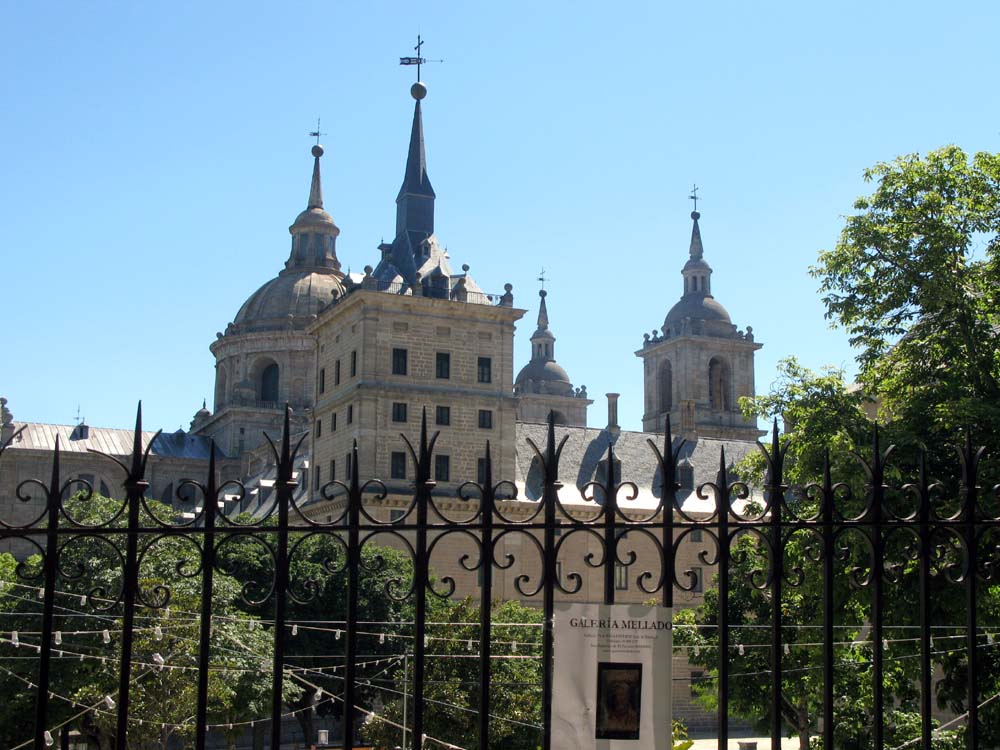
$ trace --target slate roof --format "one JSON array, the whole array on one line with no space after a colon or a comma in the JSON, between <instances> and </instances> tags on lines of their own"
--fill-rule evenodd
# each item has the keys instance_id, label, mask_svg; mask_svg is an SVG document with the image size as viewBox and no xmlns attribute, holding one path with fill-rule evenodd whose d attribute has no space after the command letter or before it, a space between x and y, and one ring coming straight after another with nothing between
<instances>
[{"instance_id":1,"label":"slate roof","mask_svg":"<svg viewBox=\"0 0 1000 750\"><path fill-rule=\"evenodd\" d=\"M616 435L606 429L556 426L556 443L568 436L561 456L559 479L566 485L560 492L560 501L565 505L594 505L583 500L579 491L589 482L599 478L601 463L606 461L609 444L614 444L614 456L620 463L620 481L633 481L639 489L637 499L627 502L621 499L623 511L631 508L647 510L655 508L659 502L661 479L656 457L647 440L651 438L662 451L664 435L620 430ZM731 467L757 446L752 442L702 438L684 443L678 460L688 459L693 469L693 487L716 479L721 451L725 450L727 467ZM516 460L515 481L520 499L538 501L542 494L542 476L539 462L527 440L531 439L544 453L547 433L547 424L518 422L516 426ZM701 500L692 488L677 490L682 510L689 513L710 513L714 511L714 500Z\"/></svg>"},{"instance_id":2,"label":"slate roof","mask_svg":"<svg viewBox=\"0 0 1000 750\"><path fill-rule=\"evenodd\" d=\"M9 445L9 450L31 450L54 451L55 441L59 436L60 450L67 453L82 453L92 450L115 456L131 455L134 433L132 429L101 428L88 426L86 438L80 437L79 426L38 423L19 423L15 422L13 426L15 431L24 426L24 431ZM162 434L153 442L151 455L160 457L209 460L210 439L180 431ZM153 439L155 432L145 431L141 434L144 448ZM224 458L222 452L217 449L216 458Z\"/></svg>"}]
</instances>

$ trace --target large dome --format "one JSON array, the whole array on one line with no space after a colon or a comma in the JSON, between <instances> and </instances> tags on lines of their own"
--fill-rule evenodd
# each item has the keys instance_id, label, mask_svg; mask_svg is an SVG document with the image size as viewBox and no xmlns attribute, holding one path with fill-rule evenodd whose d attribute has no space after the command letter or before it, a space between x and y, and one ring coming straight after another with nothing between
<instances>
[{"instance_id":1,"label":"large dome","mask_svg":"<svg viewBox=\"0 0 1000 750\"><path fill-rule=\"evenodd\" d=\"M670 309L664 321L664 329L679 326L681 321L686 318L701 321L718 321L728 326L732 325L730 316L723 306L711 296L696 294L687 294Z\"/></svg>"},{"instance_id":2,"label":"large dome","mask_svg":"<svg viewBox=\"0 0 1000 750\"><path fill-rule=\"evenodd\" d=\"M540 385L544 381L546 391L559 395L572 393L573 387L566 370L553 360L532 359L518 374L515 381L515 385L525 390L530 380L533 386L530 390L537 392Z\"/></svg>"},{"instance_id":3,"label":"large dome","mask_svg":"<svg viewBox=\"0 0 1000 750\"><path fill-rule=\"evenodd\" d=\"M262 286L247 299L238 312L234 323L246 330L263 330L287 327L290 317L295 324L304 325L307 319L317 314L323 307L344 294L344 288L338 276L334 273L311 270L286 270Z\"/></svg>"}]
</instances>

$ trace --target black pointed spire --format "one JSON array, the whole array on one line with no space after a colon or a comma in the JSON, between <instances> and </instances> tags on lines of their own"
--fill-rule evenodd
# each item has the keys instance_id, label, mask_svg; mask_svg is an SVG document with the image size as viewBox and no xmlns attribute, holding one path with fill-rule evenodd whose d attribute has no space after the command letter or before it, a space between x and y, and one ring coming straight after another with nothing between
<instances>
[{"instance_id":1,"label":"black pointed spire","mask_svg":"<svg viewBox=\"0 0 1000 750\"><path fill-rule=\"evenodd\" d=\"M405 233L416 233L421 236L409 238L414 246L434 232L434 200L436 196L428 176L423 131L421 101L426 95L427 89L423 83L417 82L411 88L411 94L415 100L415 104L404 179L397 198L397 239L402 237Z\"/></svg>"}]
</instances>

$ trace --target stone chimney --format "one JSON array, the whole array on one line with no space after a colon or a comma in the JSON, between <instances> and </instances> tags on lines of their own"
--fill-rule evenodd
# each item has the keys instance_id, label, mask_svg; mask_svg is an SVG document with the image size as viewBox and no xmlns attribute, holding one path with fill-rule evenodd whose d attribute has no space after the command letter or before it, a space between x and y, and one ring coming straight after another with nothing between
<instances>
[{"instance_id":1,"label":"stone chimney","mask_svg":"<svg viewBox=\"0 0 1000 750\"><path fill-rule=\"evenodd\" d=\"M620 427L618 423L618 405L619 393L606 393L608 404L608 420L606 429L611 434L616 435L620 433Z\"/></svg>"}]
</instances>

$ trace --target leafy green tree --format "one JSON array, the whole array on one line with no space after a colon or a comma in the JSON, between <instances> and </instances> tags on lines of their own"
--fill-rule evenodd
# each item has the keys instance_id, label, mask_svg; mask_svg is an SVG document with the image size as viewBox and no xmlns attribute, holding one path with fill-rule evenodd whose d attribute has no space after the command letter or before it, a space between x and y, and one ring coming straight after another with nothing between
<instances>
[{"instance_id":1,"label":"leafy green tree","mask_svg":"<svg viewBox=\"0 0 1000 750\"><path fill-rule=\"evenodd\" d=\"M462 747L474 747L478 740L479 687L480 679L478 652L480 635L478 601L466 599L460 602L444 601L434 616L435 625L428 627L428 655L425 677L425 731L428 735ZM491 670L491 703L490 746L506 750L533 750L540 744L541 730L537 725L541 714L540 612L517 602L495 602L492 609L493 632ZM402 693L413 691L406 683L405 664L401 664L377 683L384 686L381 716L396 724L402 724ZM365 737L377 748L387 750L401 744L400 730L389 722L374 720L365 725ZM409 747L413 747L412 738L408 738ZM407 710L412 712L412 700Z\"/></svg>"},{"instance_id":2,"label":"leafy green tree","mask_svg":"<svg viewBox=\"0 0 1000 750\"><path fill-rule=\"evenodd\" d=\"M828 318L845 328L858 352L859 379L866 392L879 399L885 413L930 444L952 441L961 428L974 427L977 441L995 447L1000 427L1000 246L1000 154L978 153L970 159L959 147L951 146L921 156L912 154L867 169L865 179L876 183L873 194L857 199L834 250L821 252L812 273L820 281Z\"/></svg>"},{"instance_id":3,"label":"leafy green tree","mask_svg":"<svg viewBox=\"0 0 1000 750\"><path fill-rule=\"evenodd\" d=\"M136 613L133 650L133 678L130 690L130 745L141 749L166 748L172 738L188 744L192 735L197 682L194 676L198 661L201 582L197 546L175 537L160 539L144 547L140 569L140 588L147 603L157 602L169 588L169 609L140 606ZM76 707L57 697L50 700L50 715L53 727L80 712L79 705L93 707L73 722L77 728L103 748L113 746L116 716L106 697L116 704L122 627L120 606L103 613L94 611L117 597L122 585L121 557L125 540L108 534L104 539L84 534L68 538L60 554L60 567L69 577L57 580L56 625L62 642L55 647L50 684L54 693L80 704ZM240 588L232 578L215 576L208 722L223 725L259 718L265 711L271 682L261 664L269 662L272 642L259 630L251 630L244 614L235 607ZM0 575L10 583L0 597L0 628L27 631L37 632L42 603L24 581L39 586L40 558L28 558L17 577L12 557L0 555ZM0 735L9 747L32 736L35 694L12 674L0 673L0 691L17 698L0 709ZM114 517L122 502L95 495L86 499L80 496L67 500L67 511L77 520L91 525ZM37 658L19 659L11 671L30 682L36 679ZM149 507L159 518L170 518L171 509L149 500ZM231 747L239 731L235 728L226 733ZM112 525L120 527L124 521L120 517Z\"/></svg>"}]
</instances>

